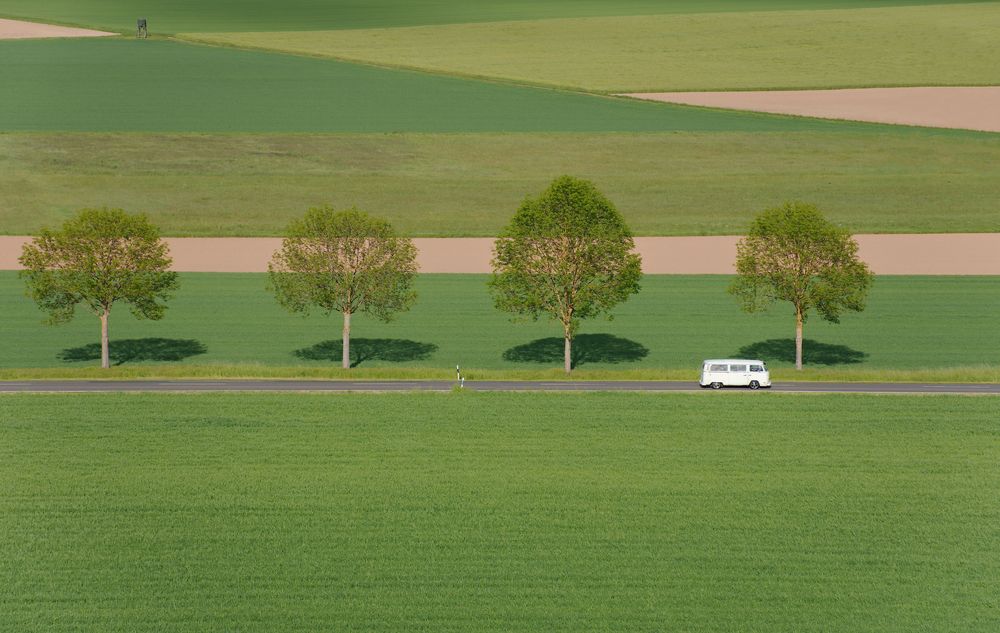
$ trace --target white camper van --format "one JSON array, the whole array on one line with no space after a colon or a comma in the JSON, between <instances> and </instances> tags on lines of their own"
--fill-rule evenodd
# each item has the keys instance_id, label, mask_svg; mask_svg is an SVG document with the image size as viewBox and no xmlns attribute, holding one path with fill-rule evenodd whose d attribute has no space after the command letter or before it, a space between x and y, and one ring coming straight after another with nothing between
<instances>
[{"instance_id":1,"label":"white camper van","mask_svg":"<svg viewBox=\"0 0 1000 633\"><path fill-rule=\"evenodd\" d=\"M748 387L753 390L763 387L768 389L771 385L769 372L765 363L761 360L739 359L710 359L703 362L699 385L704 388L709 387L716 389L728 386L735 386Z\"/></svg>"}]
</instances>

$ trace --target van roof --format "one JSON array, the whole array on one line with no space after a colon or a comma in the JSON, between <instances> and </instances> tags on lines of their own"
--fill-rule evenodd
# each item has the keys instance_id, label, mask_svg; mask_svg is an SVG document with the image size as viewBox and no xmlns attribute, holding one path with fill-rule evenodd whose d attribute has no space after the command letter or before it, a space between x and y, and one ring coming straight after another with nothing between
<instances>
[{"instance_id":1,"label":"van roof","mask_svg":"<svg viewBox=\"0 0 1000 633\"><path fill-rule=\"evenodd\" d=\"M732 364L751 364L749 363L765 364L764 362L758 359L707 359L703 361L703 363Z\"/></svg>"}]
</instances>

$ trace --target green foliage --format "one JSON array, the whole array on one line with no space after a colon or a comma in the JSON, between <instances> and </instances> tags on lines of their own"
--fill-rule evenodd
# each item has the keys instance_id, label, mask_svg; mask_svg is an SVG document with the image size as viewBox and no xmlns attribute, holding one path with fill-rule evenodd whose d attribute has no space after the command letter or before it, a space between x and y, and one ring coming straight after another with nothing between
<instances>
[{"instance_id":1,"label":"green foliage","mask_svg":"<svg viewBox=\"0 0 1000 633\"><path fill-rule=\"evenodd\" d=\"M411 287L417 271L415 247L410 239L396 236L388 222L353 209L336 213L330 206L310 209L303 218L290 224L280 250L276 252L269 266L270 281L279 303L291 311L307 314L314 305L327 314L334 312L350 314L362 312L384 321L390 321L396 312L407 310L417 298Z\"/></svg>"},{"instance_id":2,"label":"green foliage","mask_svg":"<svg viewBox=\"0 0 1000 633\"><path fill-rule=\"evenodd\" d=\"M939 632L996 633L996 580L1000 575L1000 452L997 397L728 394L482 394L132 394L2 395L0 403L0 628L18 633L243 632L339 631L467 633L543 631L557 633L629 631L859 633Z\"/></svg>"},{"instance_id":3,"label":"green foliage","mask_svg":"<svg viewBox=\"0 0 1000 633\"><path fill-rule=\"evenodd\" d=\"M738 275L728 291L736 297L744 311L751 313L765 309L776 300L788 301L793 305L796 320L795 357L796 368L801 370L803 365L803 325L811 309L816 309L826 321L838 324L842 310L862 311L874 277L868 267L857 256L858 246L849 233L826 220L814 205L797 202L763 211L751 224L750 233L738 243L736 268ZM774 349L773 341L765 341L762 349ZM849 359L851 355L839 350L838 355Z\"/></svg>"},{"instance_id":4,"label":"green foliage","mask_svg":"<svg viewBox=\"0 0 1000 633\"><path fill-rule=\"evenodd\" d=\"M793 202L762 212L751 225L748 235L739 243L736 265L738 276L729 289L735 295L744 311L751 313L765 309L776 300L791 302L804 322L811 309L816 309L825 320L838 324L842 310L862 311L873 280L873 274L857 255L858 246L848 231L841 229L827 221L815 206L798 202Z\"/></svg>"},{"instance_id":5,"label":"green foliage","mask_svg":"<svg viewBox=\"0 0 1000 633\"><path fill-rule=\"evenodd\" d=\"M27 286L29 296L47 313L51 323L63 323L72 319L77 305L83 304L96 315L106 314L114 303L123 302L129 304L132 314L138 318L157 320L163 317L166 307L164 303L178 286L177 273L167 271L171 262L166 243L160 240L158 230L142 215L130 215L121 209L83 209L57 231L43 229L38 237L24 247L20 262L24 269L20 274Z\"/></svg>"},{"instance_id":6,"label":"green foliage","mask_svg":"<svg viewBox=\"0 0 1000 633\"><path fill-rule=\"evenodd\" d=\"M494 274L489 283L497 309L536 320L544 314L562 323L567 338L572 338L582 320L606 313L638 291L642 260L633 251L634 242L622 216L608 199L590 182L563 175L554 181L538 198L525 200L509 225L496 240L493 264Z\"/></svg>"}]
</instances>

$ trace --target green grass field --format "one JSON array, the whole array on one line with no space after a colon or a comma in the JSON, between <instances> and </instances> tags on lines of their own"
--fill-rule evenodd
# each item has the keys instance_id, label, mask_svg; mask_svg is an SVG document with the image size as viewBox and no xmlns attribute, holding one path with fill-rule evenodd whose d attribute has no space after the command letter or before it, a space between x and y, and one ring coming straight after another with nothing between
<instances>
[{"instance_id":1,"label":"green grass field","mask_svg":"<svg viewBox=\"0 0 1000 633\"><path fill-rule=\"evenodd\" d=\"M996 581L1000 574L1000 400L994 397L725 394L465 394L0 395L0 631L543 631L992 632L1000 629ZM683 108L512 84L506 80L587 88L789 86L997 82L997 3L909 8L927 0L171 0L0 0L0 14L129 32L145 16L157 40L0 41L0 234L31 233L87 205L145 211L171 235L274 235L309 206L330 202L386 215L409 235L490 235L506 222L522 198L566 172L593 179L619 206L639 234L722 234L743 231L750 213L793 197L815 202L854 231L997 231L998 136ZM267 293L265 275L185 274L164 321L136 321L119 305L111 319L113 373L334 375L340 357L338 316L290 316ZM833 327L815 318L806 325L806 362L813 378L1000 380L996 351L1000 277L879 277L866 312ZM703 357L762 356L781 377L791 374L793 322L785 305L764 316L741 315L723 277L656 277L609 321L587 321L575 346L578 376L693 379ZM457 363L471 376L555 377L562 362L558 326L513 323L492 308L482 275L429 275L419 278L417 307L389 325L355 317L355 376L450 376ZM98 321L84 311L68 326L45 326L15 272L0 272L0 379L78 372L98 366ZM297 49L299 56L161 40L168 33L208 33L231 44ZM505 79L498 83L319 59L327 55ZM490 48L506 40L503 64Z\"/></svg>"},{"instance_id":2,"label":"green grass field","mask_svg":"<svg viewBox=\"0 0 1000 633\"><path fill-rule=\"evenodd\" d=\"M739 12L657 16L620 14L609 17L463 24L388 29L185 34L186 39L269 49L465 75L501 78L514 81L614 92L936 85L994 85L1000 82L1000 48L994 44L1000 25L1000 2L874 9L834 10L752 11L752 5ZM808 2L796 8L813 8Z\"/></svg>"},{"instance_id":3,"label":"green grass field","mask_svg":"<svg viewBox=\"0 0 1000 633\"><path fill-rule=\"evenodd\" d=\"M967 0L576 0L535 0L531 2L486 0L367 0L363 2L348 0L285 0L279 3L272 0L243 0L236 5L230 0L182 0L152 5L142 0L47 0L43 3L33 0L0 0L0 15L99 27L125 33L134 33L135 17L146 16L153 33L168 34L183 31L237 31L347 29L376 27L615 15L675 14L701 12L731 12L763 10L846 8L864 6L899 6L929 4L956 4Z\"/></svg>"},{"instance_id":4,"label":"green grass field","mask_svg":"<svg viewBox=\"0 0 1000 633\"><path fill-rule=\"evenodd\" d=\"M250 364L333 368L340 365L340 317L316 315L305 318L285 313L266 290L266 274L183 274L179 291L162 322L134 321L124 305L117 308L111 319L112 362L126 368L149 363L175 365ZM1000 304L1000 277L882 277L877 280L866 312L846 315L840 325L831 325L815 317L806 324L805 363L812 368L848 370L932 370L982 365L996 367L996 327ZM617 310L614 321L585 321L576 348L578 370L678 369L694 377L702 359L738 355L764 358L773 368L788 368L794 360L794 321L789 307L778 304L770 314L743 315L725 290L729 279L723 276L646 276L640 293ZM388 325L355 316L352 348L358 368L424 368L448 371L458 364L468 369L560 369L563 345L559 326L550 322L514 323L493 309L483 275L428 275L419 277L417 306ZM99 365L99 319L81 310L74 322L63 326L42 325L43 315L23 293L23 284L13 272L0 273L0 308L9 336L0 339L0 367L87 367Z\"/></svg>"},{"instance_id":5,"label":"green grass field","mask_svg":"<svg viewBox=\"0 0 1000 633\"><path fill-rule=\"evenodd\" d=\"M409 235L497 235L526 195L542 190L557 175L567 173L592 179L618 206L635 232L642 235L739 234L746 230L752 214L790 198L816 202L831 219L857 232L989 232L1000 226L1000 135L889 131L884 133L771 133L539 134L249 135L0 134L0 233L33 234L44 225L55 226L84 206L115 206L146 214L169 235L281 235L289 220L314 205L356 206L390 219L399 231Z\"/></svg>"},{"instance_id":6,"label":"green grass field","mask_svg":"<svg viewBox=\"0 0 1000 633\"><path fill-rule=\"evenodd\" d=\"M797 396L709 393L686 395L558 394L276 395L0 396L0 628L12 631L394 631L880 631L991 632L997 629L1000 520L1000 400L992 397Z\"/></svg>"}]
</instances>

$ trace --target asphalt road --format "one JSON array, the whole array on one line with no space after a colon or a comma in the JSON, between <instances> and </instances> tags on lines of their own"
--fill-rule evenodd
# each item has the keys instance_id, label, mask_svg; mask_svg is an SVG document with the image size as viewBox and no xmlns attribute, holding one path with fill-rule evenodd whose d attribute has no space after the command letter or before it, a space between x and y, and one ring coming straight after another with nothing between
<instances>
[{"instance_id":1,"label":"asphalt road","mask_svg":"<svg viewBox=\"0 0 1000 633\"><path fill-rule=\"evenodd\" d=\"M48 381L0 381L0 392L228 392L376 392L451 391L456 385L456 381L379 381L317 380L145 380L113 381L52 380ZM466 381L464 389L478 391L611 391L674 392L701 391L696 382L658 381ZM885 393L908 394L1000 394L1000 384L957 384L790 382L775 385L772 389L760 391L807 393ZM741 389L727 389L723 391L744 391Z\"/></svg>"}]
</instances>

